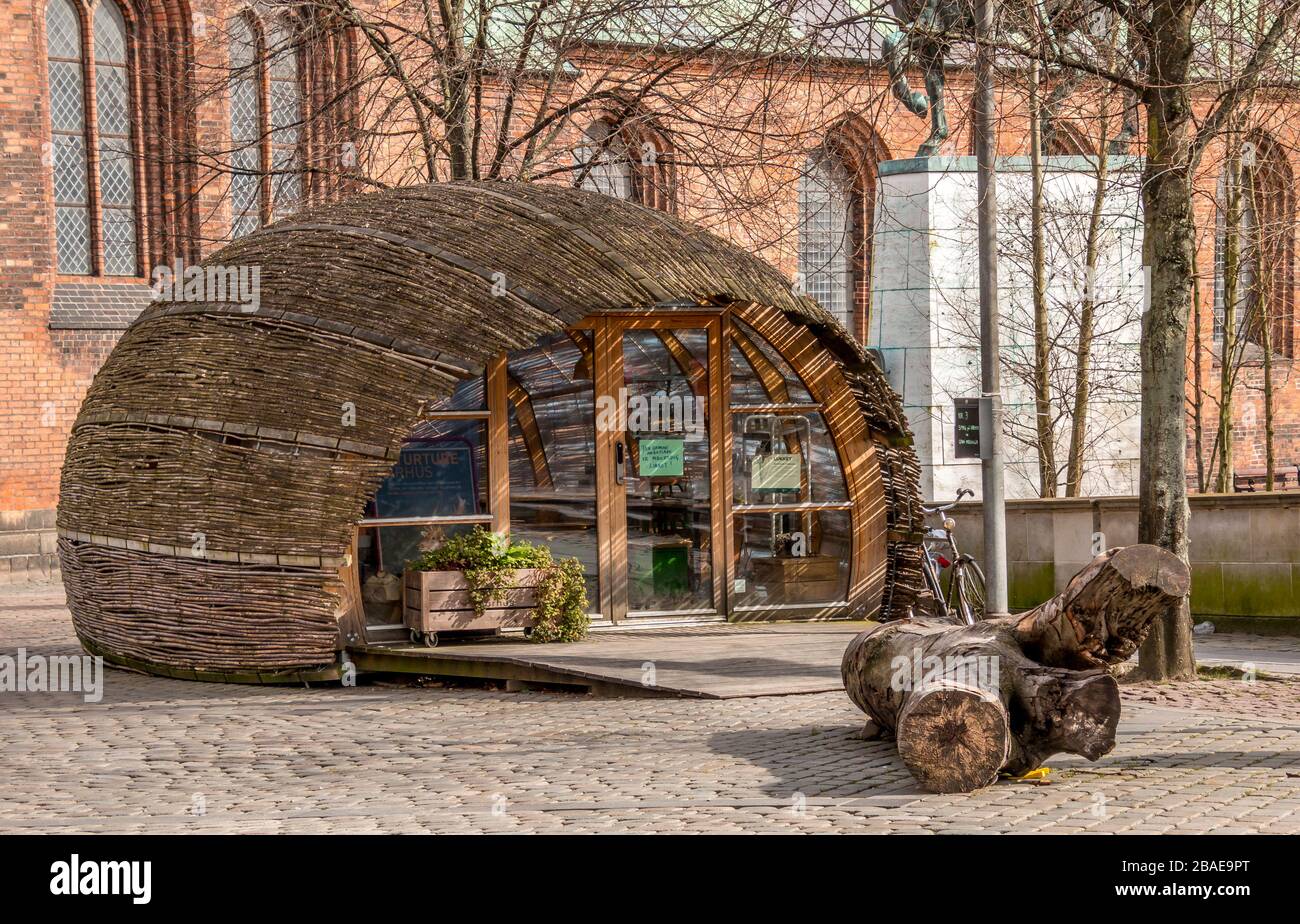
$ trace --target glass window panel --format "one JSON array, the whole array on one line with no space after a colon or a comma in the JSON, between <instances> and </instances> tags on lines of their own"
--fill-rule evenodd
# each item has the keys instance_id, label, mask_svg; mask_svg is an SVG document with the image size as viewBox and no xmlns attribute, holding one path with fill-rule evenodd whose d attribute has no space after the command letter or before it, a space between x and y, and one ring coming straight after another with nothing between
<instances>
[{"instance_id":1,"label":"glass window panel","mask_svg":"<svg viewBox=\"0 0 1300 924\"><path fill-rule=\"evenodd\" d=\"M261 159L259 141L261 134L261 106L256 67L256 43L253 31L246 17L240 16L231 20L229 27L230 44L229 49L230 64L229 107L230 129L233 150L231 158L230 199L232 237L238 238L260 227L261 196Z\"/></svg>"},{"instance_id":2,"label":"glass window panel","mask_svg":"<svg viewBox=\"0 0 1300 924\"><path fill-rule=\"evenodd\" d=\"M777 415L773 414L733 412L733 496L736 503L762 504L843 503L848 502L848 493L838 455L822 414L815 412Z\"/></svg>"},{"instance_id":3,"label":"glass window panel","mask_svg":"<svg viewBox=\"0 0 1300 924\"><path fill-rule=\"evenodd\" d=\"M269 66L269 74L272 80L297 80L297 67L296 50L292 33L283 20L277 20L270 25L267 36L267 44L270 51Z\"/></svg>"},{"instance_id":4,"label":"glass window panel","mask_svg":"<svg viewBox=\"0 0 1300 924\"><path fill-rule=\"evenodd\" d=\"M805 292L847 326L850 319L850 279L852 240L849 212L851 185L848 173L835 157L822 149L809 156L799 180L799 269Z\"/></svg>"},{"instance_id":5,"label":"glass window panel","mask_svg":"<svg viewBox=\"0 0 1300 924\"><path fill-rule=\"evenodd\" d=\"M271 55L269 62L269 79L272 176L272 214L277 218L291 213L298 207L301 197L301 177L298 171L298 149L302 104L293 36L283 23L279 22L272 27L268 35L268 45Z\"/></svg>"},{"instance_id":6,"label":"glass window panel","mask_svg":"<svg viewBox=\"0 0 1300 924\"><path fill-rule=\"evenodd\" d=\"M95 45L95 59L98 64L126 65L126 32L124 20L115 3L110 0L101 0L95 7L93 22Z\"/></svg>"},{"instance_id":7,"label":"glass window panel","mask_svg":"<svg viewBox=\"0 0 1300 924\"><path fill-rule=\"evenodd\" d=\"M102 202L105 208L122 207L131 207L134 203L134 195L132 161L129 138L101 136L100 143L100 186Z\"/></svg>"},{"instance_id":8,"label":"glass window panel","mask_svg":"<svg viewBox=\"0 0 1300 924\"><path fill-rule=\"evenodd\" d=\"M730 347L730 403L735 404L766 404L772 402L757 375L738 345L733 341Z\"/></svg>"},{"instance_id":9,"label":"glass window panel","mask_svg":"<svg viewBox=\"0 0 1300 924\"><path fill-rule=\"evenodd\" d=\"M402 626L402 576L407 562L417 557L423 550L439 547L447 538L469 532L476 527L470 524L426 524L405 526L363 527L358 530L357 556L363 606L368 627Z\"/></svg>"},{"instance_id":10,"label":"glass window panel","mask_svg":"<svg viewBox=\"0 0 1300 924\"><path fill-rule=\"evenodd\" d=\"M624 141L615 134L609 122L597 121L586 129L583 143L575 152L575 162L580 166L590 164L581 184L581 188L624 200L632 197L631 166Z\"/></svg>"},{"instance_id":11,"label":"glass window panel","mask_svg":"<svg viewBox=\"0 0 1300 924\"><path fill-rule=\"evenodd\" d=\"M845 510L818 510L792 513L737 515L733 517L736 581L733 600L736 607L775 606L802 606L844 602L847 596L852 546L850 513Z\"/></svg>"},{"instance_id":12,"label":"glass window panel","mask_svg":"<svg viewBox=\"0 0 1300 924\"><path fill-rule=\"evenodd\" d=\"M550 335L531 348L508 355L510 510L511 537L549 547L557 558L577 558L583 564L590 612L599 613L598 558L596 516L595 415L592 373L593 338L590 331Z\"/></svg>"},{"instance_id":13,"label":"glass window panel","mask_svg":"<svg viewBox=\"0 0 1300 924\"><path fill-rule=\"evenodd\" d=\"M81 39L79 18L71 0L50 0L46 8L47 53L50 58L81 60Z\"/></svg>"},{"instance_id":14,"label":"glass window panel","mask_svg":"<svg viewBox=\"0 0 1300 924\"><path fill-rule=\"evenodd\" d=\"M811 394L783 356L750 326L733 318L732 325L731 369L731 404L756 404L779 403L814 404Z\"/></svg>"},{"instance_id":15,"label":"glass window panel","mask_svg":"<svg viewBox=\"0 0 1300 924\"><path fill-rule=\"evenodd\" d=\"M95 9L93 19L96 64L95 97L99 134L99 174L102 230L103 272L107 275L135 275L137 271L137 235L134 207L136 201L130 135L129 85L126 64L127 51L125 22L119 9L111 0L100 0Z\"/></svg>"},{"instance_id":16,"label":"glass window panel","mask_svg":"<svg viewBox=\"0 0 1300 924\"><path fill-rule=\"evenodd\" d=\"M47 47L49 66L53 188L55 201L55 224L58 270L63 273L87 274L92 271L90 247L90 226L88 204L87 159L84 135L85 123L81 28L76 10L69 0L50 0L46 8Z\"/></svg>"},{"instance_id":17,"label":"glass window panel","mask_svg":"<svg viewBox=\"0 0 1300 924\"><path fill-rule=\"evenodd\" d=\"M463 380L459 383L450 397L439 402L435 406L435 410L453 411L486 410L485 378L482 376Z\"/></svg>"},{"instance_id":18,"label":"glass window panel","mask_svg":"<svg viewBox=\"0 0 1300 924\"><path fill-rule=\"evenodd\" d=\"M1249 169L1243 168L1240 175L1236 207L1238 215L1237 273L1234 302L1236 337L1248 336L1252 331L1250 321L1255 309L1258 290L1256 285L1257 263L1255 243L1258 239L1255 204L1251 195ZM1212 317L1214 339L1223 340L1226 315L1226 281L1227 221L1230 204L1228 171L1226 166L1219 176L1216 203L1214 302Z\"/></svg>"},{"instance_id":19,"label":"glass window panel","mask_svg":"<svg viewBox=\"0 0 1300 924\"><path fill-rule=\"evenodd\" d=\"M111 208L105 207L102 212L103 222L104 271L107 275L132 276L137 274L136 230L134 212L131 208Z\"/></svg>"},{"instance_id":20,"label":"glass window panel","mask_svg":"<svg viewBox=\"0 0 1300 924\"><path fill-rule=\"evenodd\" d=\"M56 204L83 205L87 202L87 162L83 137L79 135L63 135L57 134L53 136L54 158L54 192Z\"/></svg>"},{"instance_id":21,"label":"glass window panel","mask_svg":"<svg viewBox=\"0 0 1300 924\"><path fill-rule=\"evenodd\" d=\"M297 170L297 157L296 148L286 148L274 147L273 151L272 170L273 168L272 188L273 217L278 218L293 212L301 201L301 177Z\"/></svg>"},{"instance_id":22,"label":"glass window panel","mask_svg":"<svg viewBox=\"0 0 1300 924\"><path fill-rule=\"evenodd\" d=\"M293 146L297 144L299 131L301 97L296 79L273 79L270 83L272 142L277 145Z\"/></svg>"},{"instance_id":23,"label":"glass window panel","mask_svg":"<svg viewBox=\"0 0 1300 924\"><path fill-rule=\"evenodd\" d=\"M51 124L54 132L74 132L80 135L84 130L84 98L82 82L82 66L80 62L58 61L51 61L49 66Z\"/></svg>"},{"instance_id":24,"label":"glass window panel","mask_svg":"<svg viewBox=\"0 0 1300 924\"><path fill-rule=\"evenodd\" d=\"M228 50L231 70L237 71L252 64L256 58L256 42L253 29L246 15L241 15L232 18L228 26L229 46ZM237 74L241 78L247 75Z\"/></svg>"},{"instance_id":25,"label":"glass window panel","mask_svg":"<svg viewBox=\"0 0 1300 924\"><path fill-rule=\"evenodd\" d=\"M822 414L814 413L806 415L810 423L812 450L812 477L811 490L813 501L820 503L835 503L848 502L849 497L839 455Z\"/></svg>"},{"instance_id":26,"label":"glass window panel","mask_svg":"<svg viewBox=\"0 0 1300 924\"><path fill-rule=\"evenodd\" d=\"M402 447L400 458L367 507L367 518L447 517L484 515L488 514L486 467L486 423L481 420L427 420L417 425Z\"/></svg>"},{"instance_id":27,"label":"glass window panel","mask_svg":"<svg viewBox=\"0 0 1300 924\"><path fill-rule=\"evenodd\" d=\"M89 246L89 212L85 206L68 206L60 205L55 208L58 267L59 272L73 274L89 274L91 270Z\"/></svg>"},{"instance_id":28,"label":"glass window panel","mask_svg":"<svg viewBox=\"0 0 1300 924\"><path fill-rule=\"evenodd\" d=\"M256 230L260 225L259 209L260 195L260 182L258 174L240 166L237 162L230 180L230 193L232 217L232 237L237 238Z\"/></svg>"},{"instance_id":29,"label":"glass window panel","mask_svg":"<svg viewBox=\"0 0 1300 924\"><path fill-rule=\"evenodd\" d=\"M233 141L241 145L238 154L250 150L244 146L257 141L259 130L258 125L260 117L255 81L242 79L234 82L231 88L231 132ZM256 157L251 162L256 164Z\"/></svg>"},{"instance_id":30,"label":"glass window panel","mask_svg":"<svg viewBox=\"0 0 1300 924\"><path fill-rule=\"evenodd\" d=\"M622 440L628 456L625 471L627 515L628 602L630 612L711 610L713 606L710 453L706 413L708 388L708 338L704 329L626 330L622 336L626 427Z\"/></svg>"},{"instance_id":31,"label":"glass window panel","mask_svg":"<svg viewBox=\"0 0 1300 924\"><path fill-rule=\"evenodd\" d=\"M125 67L110 65L97 65L95 82L96 86L96 101L98 122L101 135L112 135L125 136L129 134L129 118L127 72Z\"/></svg>"}]
</instances>

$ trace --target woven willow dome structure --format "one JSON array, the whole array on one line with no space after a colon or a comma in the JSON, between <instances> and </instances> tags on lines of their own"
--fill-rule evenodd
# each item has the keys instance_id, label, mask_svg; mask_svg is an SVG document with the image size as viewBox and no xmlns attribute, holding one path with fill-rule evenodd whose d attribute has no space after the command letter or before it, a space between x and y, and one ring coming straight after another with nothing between
<instances>
[{"instance_id":1,"label":"woven willow dome structure","mask_svg":"<svg viewBox=\"0 0 1300 924\"><path fill-rule=\"evenodd\" d=\"M879 574L869 575L868 614L900 615L914 599L917 585L918 470L901 404L872 358L813 302L791 294L789 283L772 267L722 240L659 212L592 193L551 186L451 183L367 195L311 209L239 240L211 256L205 265L258 267L261 287L256 305L225 301L154 301L127 331L93 382L72 432L63 469L58 517L60 558L76 631L87 648L121 664L183 676L269 678L336 665L341 646L340 618L351 591L345 585L355 524L422 412L503 352L521 349L594 313L669 305L751 303L773 309L811 333L839 364L863 419L878 461Z\"/></svg>"}]
</instances>

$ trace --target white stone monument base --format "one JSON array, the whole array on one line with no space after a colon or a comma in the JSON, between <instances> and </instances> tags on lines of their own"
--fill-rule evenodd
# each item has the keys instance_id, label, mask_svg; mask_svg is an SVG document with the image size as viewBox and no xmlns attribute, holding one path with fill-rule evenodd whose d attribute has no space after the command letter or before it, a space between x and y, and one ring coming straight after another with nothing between
<instances>
[{"instance_id":1,"label":"white stone monument base","mask_svg":"<svg viewBox=\"0 0 1300 924\"><path fill-rule=\"evenodd\" d=\"M880 350L891 385L902 395L921 463L923 495L945 501L963 487L981 493L980 460L956 458L954 401L980 395L976 166L975 157L933 157L880 163L874 232L872 306L867 346ZM1089 295L1096 304L1083 494L1105 495L1137 493L1140 365L1139 346L1143 288L1138 160L1112 156L1098 239L1099 256L1093 274L1087 273L1086 244L1095 188L1095 163L1091 157L1045 157L1044 204L1045 265L1053 395L1052 425L1060 489L1063 495L1074 398L1081 309ZM999 202L999 288L1008 498L1032 497L1040 494L1033 391L1034 329L1030 206L1032 181L1028 157L999 158L997 183Z\"/></svg>"}]
</instances>

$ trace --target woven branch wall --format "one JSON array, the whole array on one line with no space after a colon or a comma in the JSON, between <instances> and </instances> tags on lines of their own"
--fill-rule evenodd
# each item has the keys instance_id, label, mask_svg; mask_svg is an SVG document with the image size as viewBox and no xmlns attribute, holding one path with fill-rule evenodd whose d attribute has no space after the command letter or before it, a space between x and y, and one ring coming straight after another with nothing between
<instances>
[{"instance_id":1,"label":"woven branch wall","mask_svg":"<svg viewBox=\"0 0 1300 924\"><path fill-rule=\"evenodd\" d=\"M62 473L58 522L63 573L76 630L88 647L124 662L181 671L266 673L327 665L336 659L341 588L338 575L363 505L389 470L425 402L447 396L461 376L478 373L499 352L523 348L595 311L726 296L772 305L811 329L842 362L880 450L892 538L882 604L886 615L900 615L915 596L918 469L899 400L872 359L814 302L794 296L777 270L721 239L653 210L592 193L542 185L451 183L367 195L309 210L241 239L211 256L203 265L258 268L258 304L185 298L152 303L125 334L91 386L71 435Z\"/></svg>"}]
</instances>

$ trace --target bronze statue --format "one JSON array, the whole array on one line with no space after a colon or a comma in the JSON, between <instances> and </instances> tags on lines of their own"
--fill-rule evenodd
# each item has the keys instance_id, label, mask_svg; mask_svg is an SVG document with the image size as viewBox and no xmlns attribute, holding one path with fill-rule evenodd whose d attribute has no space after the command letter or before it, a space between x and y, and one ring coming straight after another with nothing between
<instances>
[{"instance_id":1,"label":"bronze statue","mask_svg":"<svg viewBox=\"0 0 1300 924\"><path fill-rule=\"evenodd\" d=\"M904 26L886 37L883 43L883 55L889 74L893 93L911 112L923 118L929 112L932 132L917 152L917 158L936 155L949 132L944 104L945 60L954 41L973 41L975 33L975 0L894 0L894 14ZM1048 59L1059 56L1059 37L1086 27L1087 5L1067 0L1006 0L1001 5L1000 21L1026 36L1036 31L1043 36ZM1083 77L1076 71L1057 85L1043 113L1044 140L1050 137L1052 116L1060 103L1074 91ZM911 89L906 70L914 60L925 74L925 92ZM1123 136L1125 148L1132 130L1130 121L1126 118Z\"/></svg>"}]
</instances>

